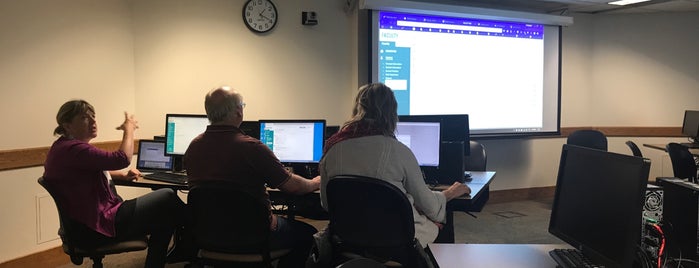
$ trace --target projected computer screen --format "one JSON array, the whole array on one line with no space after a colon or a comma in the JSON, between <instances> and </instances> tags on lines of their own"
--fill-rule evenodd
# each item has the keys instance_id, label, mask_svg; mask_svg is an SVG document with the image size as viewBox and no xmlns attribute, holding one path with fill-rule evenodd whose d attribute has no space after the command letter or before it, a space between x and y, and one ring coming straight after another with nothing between
<instances>
[{"instance_id":1,"label":"projected computer screen","mask_svg":"<svg viewBox=\"0 0 699 268\"><path fill-rule=\"evenodd\" d=\"M555 134L559 132L560 27L539 24L469 18L466 14L461 17L439 15L428 10L409 12L374 11L372 16L371 63L371 82L383 82L394 91L398 104L398 115L469 114L470 135L481 136L513 136Z\"/></svg>"},{"instance_id":2,"label":"projected computer screen","mask_svg":"<svg viewBox=\"0 0 699 268\"><path fill-rule=\"evenodd\" d=\"M440 122L398 122L397 125L395 135L397 139L411 149L416 158L420 166L430 166L435 167L439 166L440 132Z\"/></svg>"},{"instance_id":3,"label":"projected computer screen","mask_svg":"<svg viewBox=\"0 0 699 268\"><path fill-rule=\"evenodd\" d=\"M204 132L209 124L209 122L206 115L176 114L166 114L166 151L166 155L184 155L190 143L195 137Z\"/></svg>"},{"instance_id":4,"label":"projected computer screen","mask_svg":"<svg viewBox=\"0 0 699 268\"><path fill-rule=\"evenodd\" d=\"M320 161L322 155L325 129L326 124L325 120L260 120L260 141L271 149L281 162L286 163L316 163Z\"/></svg>"}]
</instances>

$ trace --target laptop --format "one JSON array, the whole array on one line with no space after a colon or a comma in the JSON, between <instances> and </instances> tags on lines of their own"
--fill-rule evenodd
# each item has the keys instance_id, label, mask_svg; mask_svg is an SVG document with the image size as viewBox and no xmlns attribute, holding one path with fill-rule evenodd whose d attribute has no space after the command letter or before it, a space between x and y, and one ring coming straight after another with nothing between
<instances>
[{"instance_id":1,"label":"laptop","mask_svg":"<svg viewBox=\"0 0 699 268\"><path fill-rule=\"evenodd\" d=\"M165 156L165 141L147 140L139 140L139 147L137 157L137 163L136 168L144 174L159 172L167 172L173 170L173 161L171 156Z\"/></svg>"}]
</instances>

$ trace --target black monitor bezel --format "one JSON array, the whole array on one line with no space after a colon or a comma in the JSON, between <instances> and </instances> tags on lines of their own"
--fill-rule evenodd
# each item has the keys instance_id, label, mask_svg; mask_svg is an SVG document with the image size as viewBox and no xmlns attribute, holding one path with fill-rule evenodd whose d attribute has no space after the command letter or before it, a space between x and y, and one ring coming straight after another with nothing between
<instances>
[{"instance_id":1,"label":"black monitor bezel","mask_svg":"<svg viewBox=\"0 0 699 268\"><path fill-rule=\"evenodd\" d=\"M259 140L260 138L260 122L255 120L256 121L246 121L248 120L241 122L239 128L244 134ZM245 131L248 130L250 131Z\"/></svg>"},{"instance_id":2,"label":"black monitor bezel","mask_svg":"<svg viewBox=\"0 0 699 268\"><path fill-rule=\"evenodd\" d=\"M169 163L170 161L171 167L169 168L160 168L146 167L142 166L140 161L141 161L140 157L142 153L141 151L143 148L143 144L146 143L159 143L164 145L162 146L166 146L166 142L165 140L159 140L151 139L153 140L145 139L139 139L138 142L138 146L136 164L136 168L143 171L148 170L171 171L173 170L175 166L173 157L168 155L163 155L170 158ZM166 151L166 147L165 147L163 151L165 152Z\"/></svg>"},{"instance_id":3,"label":"black monitor bezel","mask_svg":"<svg viewBox=\"0 0 699 268\"><path fill-rule=\"evenodd\" d=\"M325 134L327 123L326 119L262 119L258 120L260 133L259 131L258 135L261 141L262 129L263 131L262 125L268 123L314 123L321 122L323 123L322 132L323 132L321 138L323 141L321 144L321 153L324 149L325 143ZM318 164L320 160L318 161L296 161L292 162L280 160L280 162L287 166L291 166L297 164Z\"/></svg>"},{"instance_id":4,"label":"black monitor bezel","mask_svg":"<svg viewBox=\"0 0 699 268\"><path fill-rule=\"evenodd\" d=\"M695 110L685 110L684 117L683 116L682 134L691 138L694 139L694 142L699 142L699 111ZM689 120L690 118L695 120Z\"/></svg>"},{"instance_id":5,"label":"black monitor bezel","mask_svg":"<svg viewBox=\"0 0 699 268\"><path fill-rule=\"evenodd\" d=\"M399 122L441 122L440 131L440 142L464 142L464 156L470 155L470 145L469 147L470 138L469 121L468 114L444 114L440 115L398 115ZM453 124L460 123L457 119L465 119L466 126L463 130L461 138L460 139L446 138L452 135L448 132L457 128Z\"/></svg>"},{"instance_id":6,"label":"black monitor bezel","mask_svg":"<svg viewBox=\"0 0 699 268\"><path fill-rule=\"evenodd\" d=\"M165 121L165 140L166 146L165 151L165 155L170 156L180 157L184 155L184 153L181 154L177 153L169 153L167 149L169 137L168 136L169 131L170 133L169 125L168 123L171 117L192 118L205 118L208 122L208 118L207 115L203 114L166 114Z\"/></svg>"},{"instance_id":7,"label":"black monitor bezel","mask_svg":"<svg viewBox=\"0 0 699 268\"><path fill-rule=\"evenodd\" d=\"M648 159L572 145L564 144L559 165L558 175L548 231L555 236L579 250L596 263L611 267L631 267L635 257L635 251L641 237L642 213L650 164ZM560 221L573 214L564 211L560 204L563 197L561 192L571 190L581 193L588 193L585 198L569 198L564 202L569 203L573 199L581 204L577 207L587 210L576 210L574 214L589 220L586 224L597 232L604 232L612 223L600 217L606 211L608 206L617 204L612 198L618 196L623 196L634 205L628 211L632 211L633 217L623 217L627 221L620 223L625 233L625 240L616 243L626 244L627 248L613 247L617 250L624 250L618 255L623 255L623 259L613 259L601 249L584 240L595 239L588 235L589 231L585 234L573 234L563 231ZM565 170L569 155L574 153L579 154L585 154L585 161L600 164L585 170L595 171L590 173L573 172L573 180L579 180L575 182L565 181ZM599 171L604 169L603 165L621 166L621 164L633 166L639 174L615 171L615 175L603 175L606 173ZM609 245L612 241L597 238L594 242ZM611 183L618 183L613 179L622 180L623 188L618 185L614 188ZM599 189L598 191L577 188L581 185L586 185L590 188ZM604 190L616 189L615 194L604 194ZM604 202L606 206L594 207L595 202L600 203ZM574 189L562 189L562 187L572 187L568 185L575 185Z\"/></svg>"}]
</instances>

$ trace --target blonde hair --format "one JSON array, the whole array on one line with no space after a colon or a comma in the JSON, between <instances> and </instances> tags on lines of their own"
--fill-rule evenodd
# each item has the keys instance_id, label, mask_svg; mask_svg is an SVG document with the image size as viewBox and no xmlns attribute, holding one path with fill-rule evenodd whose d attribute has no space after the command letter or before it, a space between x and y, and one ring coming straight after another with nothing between
<instances>
[{"instance_id":1,"label":"blonde hair","mask_svg":"<svg viewBox=\"0 0 699 268\"><path fill-rule=\"evenodd\" d=\"M351 119L344 124L343 128L363 122L375 129L380 131L384 136L393 136L395 131L396 125L398 120L397 111L397 103L393 91L389 87L382 83L372 83L360 87L356 97Z\"/></svg>"}]
</instances>

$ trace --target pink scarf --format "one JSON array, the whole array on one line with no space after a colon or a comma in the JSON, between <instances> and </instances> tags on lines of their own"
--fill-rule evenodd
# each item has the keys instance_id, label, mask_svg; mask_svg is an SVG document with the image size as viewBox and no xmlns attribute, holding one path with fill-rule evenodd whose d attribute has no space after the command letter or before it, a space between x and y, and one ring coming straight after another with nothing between
<instances>
[{"instance_id":1,"label":"pink scarf","mask_svg":"<svg viewBox=\"0 0 699 268\"><path fill-rule=\"evenodd\" d=\"M338 143L345 140L367 136L380 135L384 134L380 130L376 129L371 122L359 121L342 128L341 130L330 137L326 142L324 148L324 154L333 146Z\"/></svg>"}]
</instances>

